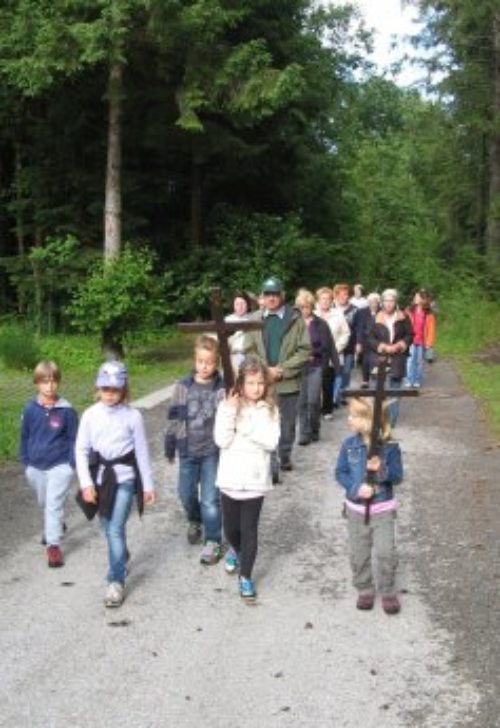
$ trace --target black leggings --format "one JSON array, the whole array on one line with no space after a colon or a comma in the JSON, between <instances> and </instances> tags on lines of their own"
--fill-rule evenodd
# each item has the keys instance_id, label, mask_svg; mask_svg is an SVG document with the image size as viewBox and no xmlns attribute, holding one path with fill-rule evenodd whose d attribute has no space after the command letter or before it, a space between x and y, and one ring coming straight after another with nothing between
<instances>
[{"instance_id":1,"label":"black leggings","mask_svg":"<svg viewBox=\"0 0 500 728\"><path fill-rule=\"evenodd\" d=\"M243 500L234 499L221 492L221 500L224 532L228 542L238 555L240 563L240 575L246 578L251 578L252 571L257 554L258 542L258 524L264 496Z\"/></svg>"}]
</instances>

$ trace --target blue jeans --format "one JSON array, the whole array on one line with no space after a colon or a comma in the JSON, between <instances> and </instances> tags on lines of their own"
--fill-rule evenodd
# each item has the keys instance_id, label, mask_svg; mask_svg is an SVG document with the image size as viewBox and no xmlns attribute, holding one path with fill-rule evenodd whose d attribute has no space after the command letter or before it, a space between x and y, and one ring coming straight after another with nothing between
<instances>
[{"instance_id":1,"label":"blue jeans","mask_svg":"<svg viewBox=\"0 0 500 728\"><path fill-rule=\"evenodd\" d=\"M351 374L354 367L355 354L344 354L344 362L342 368L342 375L341 373L342 381L342 391L350 387L351 378Z\"/></svg>"},{"instance_id":2,"label":"blue jeans","mask_svg":"<svg viewBox=\"0 0 500 728\"><path fill-rule=\"evenodd\" d=\"M388 406L388 415L391 428L396 426L399 415L400 405L399 398L395 398ZM402 380L389 377L389 389L401 389L402 384Z\"/></svg>"},{"instance_id":3,"label":"blue jeans","mask_svg":"<svg viewBox=\"0 0 500 728\"><path fill-rule=\"evenodd\" d=\"M26 477L29 484L36 493L39 506L44 509L44 535L48 545L59 545L63 533L64 507L70 487L73 471L72 467L68 464L64 463L46 470L41 470L32 466L26 467Z\"/></svg>"},{"instance_id":4,"label":"blue jeans","mask_svg":"<svg viewBox=\"0 0 500 728\"><path fill-rule=\"evenodd\" d=\"M188 519L191 522L203 523L205 540L221 542L221 522L220 493L215 484L218 464L218 454L213 455L194 457L189 456L179 458L179 470L178 493Z\"/></svg>"},{"instance_id":5,"label":"blue jeans","mask_svg":"<svg viewBox=\"0 0 500 728\"><path fill-rule=\"evenodd\" d=\"M123 585L125 583L127 554L126 535L126 525L131 509L136 490L134 481L125 481L118 484L112 513L110 518L100 517L101 528L107 540L109 569L107 577L108 583L117 582Z\"/></svg>"},{"instance_id":6,"label":"blue jeans","mask_svg":"<svg viewBox=\"0 0 500 728\"><path fill-rule=\"evenodd\" d=\"M406 378L408 382L412 386L416 384L421 385L423 376L424 349L423 345L412 344L410 350L407 362Z\"/></svg>"}]
</instances>

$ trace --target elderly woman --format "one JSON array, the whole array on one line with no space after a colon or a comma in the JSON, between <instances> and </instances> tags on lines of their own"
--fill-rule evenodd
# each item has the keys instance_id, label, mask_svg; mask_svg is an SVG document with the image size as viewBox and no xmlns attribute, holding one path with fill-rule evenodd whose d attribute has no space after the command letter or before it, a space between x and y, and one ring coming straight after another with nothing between
<instances>
[{"instance_id":1,"label":"elderly woman","mask_svg":"<svg viewBox=\"0 0 500 728\"><path fill-rule=\"evenodd\" d=\"M225 321L232 322L246 321L249 319L250 301L246 293L238 292L233 296L233 312L225 317ZM244 331L237 331L228 339L231 355L231 359L233 368L236 375L240 365L245 358L243 353L244 347L244 339L245 335Z\"/></svg>"},{"instance_id":2,"label":"elderly woman","mask_svg":"<svg viewBox=\"0 0 500 728\"><path fill-rule=\"evenodd\" d=\"M361 387L365 388L369 386L369 380L373 355L367 343L367 336L373 322L380 308L381 295L376 292L371 292L367 297L368 305L360 310L356 320L356 355L361 359L362 379Z\"/></svg>"},{"instance_id":3,"label":"elderly woman","mask_svg":"<svg viewBox=\"0 0 500 728\"><path fill-rule=\"evenodd\" d=\"M336 351L336 358L340 363L335 372L332 366L327 366L323 372L322 414L325 420L333 419L334 395L334 390L340 391L341 379L341 365L343 361L343 352L350 338L350 329L342 312L338 309L333 307L333 289L326 287L322 287L316 291L316 305L315 314L325 320L329 327L333 337Z\"/></svg>"},{"instance_id":4,"label":"elderly woman","mask_svg":"<svg viewBox=\"0 0 500 728\"><path fill-rule=\"evenodd\" d=\"M320 317L314 313L315 298L312 293L305 289L300 289L297 294L295 304L300 310L307 328L311 346L311 352L310 357L304 368L299 398L299 445L306 445L319 440L323 373L328 367L332 367L334 371L339 371L340 365L334 341L329 325Z\"/></svg>"},{"instance_id":5,"label":"elderly woman","mask_svg":"<svg viewBox=\"0 0 500 728\"><path fill-rule=\"evenodd\" d=\"M413 331L411 322L407 315L398 308L398 292L394 289L386 289L382 294L381 309L376 315L367 333L367 342L370 349L376 357L380 356L387 357L389 368L389 387L395 389L400 388L406 372L406 363L409 349L413 339ZM399 403L396 399L388 408L391 427L395 427L399 413Z\"/></svg>"}]
</instances>

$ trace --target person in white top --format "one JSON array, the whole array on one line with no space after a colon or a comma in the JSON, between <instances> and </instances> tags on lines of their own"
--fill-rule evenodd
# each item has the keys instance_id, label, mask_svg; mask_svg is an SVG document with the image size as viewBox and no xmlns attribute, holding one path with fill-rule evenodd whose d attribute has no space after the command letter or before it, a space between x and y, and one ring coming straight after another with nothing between
<instances>
[{"instance_id":1,"label":"person in white top","mask_svg":"<svg viewBox=\"0 0 500 728\"><path fill-rule=\"evenodd\" d=\"M326 321L332 334L338 355L340 366L343 362L343 352L349 340L350 334L350 328L341 310L333 307L333 289L326 287L321 287L316 292L316 304L315 313ZM335 376L334 368L332 364L326 367L323 374L322 389L322 414L325 420L332 420ZM341 376L339 372L338 377L338 387L340 384Z\"/></svg>"},{"instance_id":2,"label":"person in white top","mask_svg":"<svg viewBox=\"0 0 500 728\"><path fill-rule=\"evenodd\" d=\"M366 308L369 304L368 299L364 295L364 287L359 283L353 285L353 296L349 299L349 303L353 305L359 309Z\"/></svg>"},{"instance_id":3,"label":"person in white top","mask_svg":"<svg viewBox=\"0 0 500 728\"><path fill-rule=\"evenodd\" d=\"M119 607L123 601L128 553L126 539L126 524L136 495L140 514L144 504L153 504L155 499L153 480L142 416L139 411L128 404L129 395L127 370L124 364L118 361L109 361L102 365L97 375L96 386L99 401L83 413L77 435L75 450L77 471L83 501L87 504L96 504L102 528L108 542L108 587L104 601L105 607Z\"/></svg>"},{"instance_id":4,"label":"person in white top","mask_svg":"<svg viewBox=\"0 0 500 728\"><path fill-rule=\"evenodd\" d=\"M272 489L271 464L271 454L278 445L280 430L279 411L269 391L270 379L267 367L256 357L249 356L240 367L234 389L219 405L215 419L214 438L220 449L220 456L216 483L221 492L221 502L225 535L231 547L225 559L225 569L230 573L240 570L239 587L241 597L247 600L253 600L257 597L252 579L252 571L257 552L259 518L265 494Z\"/></svg>"},{"instance_id":5,"label":"person in white top","mask_svg":"<svg viewBox=\"0 0 500 728\"><path fill-rule=\"evenodd\" d=\"M236 293L233 299L233 312L225 317L225 321L230 322L248 321L249 318L250 304L248 296L244 293ZM228 340L233 368L237 374L238 369L244 358L244 351L245 331L236 331Z\"/></svg>"}]
</instances>

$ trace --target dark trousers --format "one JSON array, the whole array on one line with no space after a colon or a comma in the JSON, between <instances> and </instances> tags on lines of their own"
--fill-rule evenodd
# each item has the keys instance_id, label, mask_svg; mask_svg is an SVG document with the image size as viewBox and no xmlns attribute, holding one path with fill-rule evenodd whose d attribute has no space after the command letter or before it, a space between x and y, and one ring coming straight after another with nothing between
<instances>
[{"instance_id":1,"label":"dark trousers","mask_svg":"<svg viewBox=\"0 0 500 728\"><path fill-rule=\"evenodd\" d=\"M298 408L299 392L289 394L278 394L278 401L281 432L278 447L279 456L281 461L289 461L291 456L296 433L296 424Z\"/></svg>"},{"instance_id":2,"label":"dark trousers","mask_svg":"<svg viewBox=\"0 0 500 728\"><path fill-rule=\"evenodd\" d=\"M258 524L264 496L243 500L234 499L221 492L221 499L224 531L227 540L238 556L240 563L240 576L250 579L257 554L258 544Z\"/></svg>"},{"instance_id":3,"label":"dark trousers","mask_svg":"<svg viewBox=\"0 0 500 728\"><path fill-rule=\"evenodd\" d=\"M329 366L324 368L322 374L322 405L321 412L323 415L332 413L333 409L333 386L335 375L333 367Z\"/></svg>"}]
</instances>

